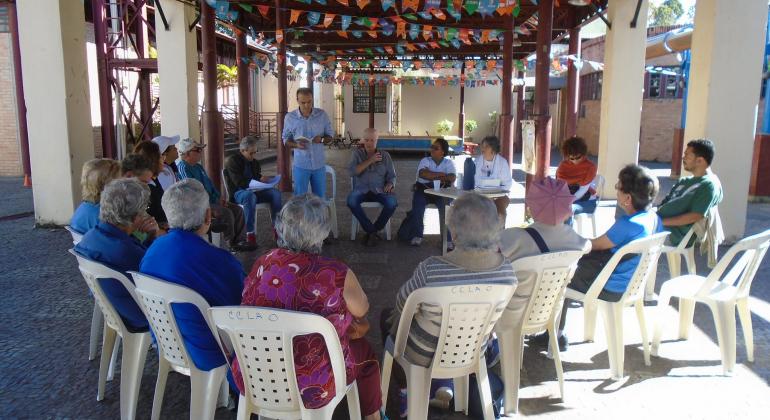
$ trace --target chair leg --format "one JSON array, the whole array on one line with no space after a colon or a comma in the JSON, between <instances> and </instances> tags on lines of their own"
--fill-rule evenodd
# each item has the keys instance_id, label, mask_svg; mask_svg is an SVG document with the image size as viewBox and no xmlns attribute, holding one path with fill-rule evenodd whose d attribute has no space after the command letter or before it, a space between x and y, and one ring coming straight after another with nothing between
<instances>
[{"instance_id":1,"label":"chair leg","mask_svg":"<svg viewBox=\"0 0 770 420\"><path fill-rule=\"evenodd\" d=\"M644 303L640 300L635 303L635 307L641 333L645 366L651 366L650 353L650 346L647 327L645 318L644 307Z\"/></svg>"},{"instance_id":2,"label":"chair leg","mask_svg":"<svg viewBox=\"0 0 770 420\"><path fill-rule=\"evenodd\" d=\"M109 367L110 360L115 343L117 332L108 326L105 325L103 336L102 353L101 351L97 397L97 401L102 401L104 397L104 393Z\"/></svg>"},{"instance_id":3,"label":"chair leg","mask_svg":"<svg viewBox=\"0 0 770 420\"><path fill-rule=\"evenodd\" d=\"M520 331L509 328L504 329L497 329L497 336L501 354L500 355L501 372L504 385L504 411L506 415L518 412L518 390L520 382L520 366L518 362L520 358L522 340Z\"/></svg>"},{"instance_id":4,"label":"chair leg","mask_svg":"<svg viewBox=\"0 0 770 420\"><path fill-rule=\"evenodd\" d=\"M346 394L347 403L349 412L349 418L352 420L361 420L361 408L360 403L359 394L356 382L354 381L348 388Z\"/></svg>"},{"instance_id":5,"label":"chair leg","mask_svg":"<svg viewBox=\"0 0 770 420\"><path fill-rule=\"evenodd\" d=\"M744 298L737 301L737 305L740 322L742 327L747 355L747 359L752 363L754 360L754 356L753 333L751 315L748 305L748 298Z\"/></svg>"},{"instance_id":6,"label":"chair leg","mask_svg":"<svg viewBox=\"0 0 770 420\"><path fill-rule=\"evenodd\" d=\"M355 216L351 216L351 232L350 239L351 241L355 241L357 232L357 228L358 224L356 219Z\"/></svg>"},{"instance_id":7,"label":"chair leg","mask_svg":"<svg viewBox=\"0 0 770 420\"><path fill-rule=\"evenodd\" d=\"M667 252L666 255L670 274L671 278L679 277L681 273L681 258L679 253L673 252Z\"/></svg>"},{"instance_id":8,"label":"chair leg","mask_svg":"<svg viewBox=\"0 0 770 420\"><path fill-rule=\"evenodd\" d=\"M665 319L665 313L669 305L670 298L671 296L666 292L665 287L661 289L661 293L658 299L656 310L656 317L651 349L651 354L658 357L659 348L661 340L663 326Z\"/></svg>"},{"instance_id":9,"label":"chair leg","mask_svg":"<svg viewBox=\"0 0 770 420\"><path fill-rule=\"evenodd\" d=\"M409 419L427 419L428 411L428 405L430 390L430 383L431 379L429 370L422 367L413 365L408 368L407 381L407 406Z\"/></svg>"},{"instance_id":10,"label":"chair leg","mask_svg":"<svg viewBox=\"0 0 770 420\"><path fill-rule=\"evenodd\" d=\"M726 302L717 302L709 304L713 314L715 323L720 350L724 375L731 375L735 366L736 356L736 334L735 311L735 301L728 301Z\"/></svg>"},{"instance_id":11,"label":"chair leg","mask_svg":"<svg viewBox=\"0 0 770 420\"><path fill-rule=\"evenodd\" d=\"M221 382L217 402L217 408L222 407L228 407L230 402L229 388L229 384L226 378L227 371L225 371L225 377L223 377L222 384Z\"/></svg>"},{"instance_id":12,"label":"chair leg","mask_svg":"<svg viewBox=\"0 0 770 420\"><path fill-rule=\"evenodd\" d=\"M484 420L494 420L495 418L492 406L492 398L489 380L487 373L486 361L484 356L481 354L476 372L476 379Z\"/></svg>"},{"instance_id":13,"label":"chair leg","mask_svg":"<svg viewBox=\"0 0 770 420\"><path fill-rule=\"evenodd\" d=\"M122 339L120 336L117 336L115 344L113 347L108 373L107 380L110 381L114 378L115 367L117 364L118 354L121 347L121 343Z\"/></svg>"},{"instance_id":14,"label":"chair leg","mask_svg":"<svg viewBox=\"0 0 770 420\"><path fill-rule=\"evenodd\" d=\"M680 297L679 300L679 339L689 339L689 332L693 322L695 305L695 301L691 299Z\"/></svg>"},{"instance_id":15,"label":"chair leg","mask_svg":"<svg viewBox=\"0 0 770 420\"><path fill-rule=\"evenodd\" d=\"M564 386L563 369L560 357L560 351L558 345L556 329L555 325L552 324L548 328L550 347L552 349L552 353L558 380L559 382L560 396L563 402L564 400ZM557 322L554 320L554 324Z\"/></svg>"},{"instance_id":16,"label":"chair leg","mask_svg":"<svg viewBox=\"0 0 770 420\"><path fill-rule=\"evenodd\" d=\"M123 350L121 366L120 401L121 420L133 420L136 415L136 409L143 371L147 354L151 341L150 333L129 334L123 337Z\"/></svg>"},{"instance_id":17,"label":"chair leg","mask_svg":"<svg viewBox=\"0 0 770 420\"><path fill-rule=\"evenodd\" d=\"M684 254L685 262L687 266L688 273L693 275L697 274L695 259L695 245L686 250L686 254Z\"/></svg>"},{"instance_id":18,"label":"chair leg","mask_svg":"<svg viewBox=\"0 0 770 420\"><path fill-rule=\"evenodd\" d=\"M617 380L622 379L624 372L623 322L623 308L621 304L617 304L601 303L605 325L606 334L608 349L608 356L611 374L612 379Z\"/></svg>"},{"instance_id":19,"label":"chair leg","mask_svg":"<svg viewBox=\"0 0 770 420\"><path fill-rule=\"evenodd\" d=\"M208 371L203 371L195 369L190 369L191 391L190 418L195 419L213 419L216 411L216 404L219 393L220 386L226 374L227 364Z\"/></svg>"},{"instance_id":20,"label":"chair leg","mask_svg":"<svg viewBox=\"0 0 770 420\"><path fill-rule=\"evenodd\" d=\"M464 376L453 378L454 392L455 390L454 400L455 404L454 410L457 412L463 411L467 416L468 410L468 389L469 379L467 375Z\"/></svg>"},{"instance_id":21,"label":"chair leg","mask_svg":"<svg viewBox=\"0 0 770 420\"><path fill-rule=\"evenodd\" d=\"M170 370L170 363L159 353L158 374L155 387L152 410L151 420L158 420L160 417L167 378Z\"/></svg>"},{"instance_id":22,"label":"chair leg","mask_svg":"<svg viewBox=\"0 0 770 420\"><path fill-rule=\"evenodd\" d=\"M94 305L90 332L89 345L89 353L88 360L94 360L96 356L98 342L100 338L100 333L103 328L103 315L98 305L94 300Z\"/></svg>"},{"instance_id":23,"label":"chair leg","mask_svg":"<svg viewBox=\"0 0 770 420\"><path fill-rule=\"evenodd\" d=\"M237 420L251 420L251 412L248 401L244 395L240 395L239 398L237 417Z\"/></svg>"},{"instance_id":24,"label":"chair leg","mask_svg":"<svg viewBox=\"0 0 770 420\"><path fill-rule=\"evenodd\" d=\"M597 305L584 303L584 341L588 341L593 342L594 340L596 323L597 309Z\"/></svg>"},{"instance_id":25,"label":"chair leg","mask_svg":"<svg viewBox=\"0 0 770 420\"><path fill-rule=\"evenodd\" d=\"M592 237L597 237L597 233L598 231L596 223L596 217L595 212L590 215L590 217L592 225Z\"/></svg>"},{"instance_id":26,"label":"chair leg","mask_svg":"<svg viewBox=\"0 0 770 420\"><path fill-rule=\"evenodd\" d=\"M391 239L391 221L390 218L386 224L385 229L386 240L390 241Z\"/></svg>"},{"instance_id":27,"label":"chair leg","mask_svg":"<svg viewBox=\"0 0 770 420\"><path fill-rule=\"evenodd\" d=\"M382 408L385 409L387 405L389 386L393 362L393 358L391 354L386 350L384 352L382 368L381 377Z\"/></svg>"}]
</instances>

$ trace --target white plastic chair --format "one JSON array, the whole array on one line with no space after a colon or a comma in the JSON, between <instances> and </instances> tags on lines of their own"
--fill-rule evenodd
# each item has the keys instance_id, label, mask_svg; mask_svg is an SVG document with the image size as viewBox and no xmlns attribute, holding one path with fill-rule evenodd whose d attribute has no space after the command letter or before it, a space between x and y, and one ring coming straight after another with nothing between
<instances>
[{"instance_id":1,"label":"white plastic chair","mask_svg":"<svg viewBox=\"0 0 770 420\"><path fill-rule=\"evenodd\" d=\"M358 221L355 216L351 216L351 235L350 240L355 241L357 233L357 229L359 225ZM383 207L380 203L376 202L362 202L361 207L365 209L370 208L382 209ZM391 219L388 220L384 229L387 240L391 240ZM351 187L355 186L354 185L354 178L351 177Z\"/></svg>"},{"instance_id":2,"label":"white plastic chair","mask_svg":"<svg viewBox=\"0 0 770 420\"><path fill-rule=\"evenodd\" d=\"M156 420L160 418L167 377L170 370L191 377L190 419L213 419L217 405L217 397L226 406L229 398L226 377L228 366L224 364L209 371L204 371L197 368L188 353L182 339L171 305L185 303L195 305L208 323L207 315L209 306L205 299L191 289L144 274L136 272L130 272L136 284L136 290L140 303L155 334L159 353L158 374L155 389L151 419ZM208 324L211 330L215 331L212 324Z\"/></svg>"},{"instance_id":3,"label":"white plastic chair","mask_svg":"<svg viewBox=\"0 0 770 420\"><path fill-rule=\"evenodd\" d=\"M676 247L667 245L663 245L662 252L666 255L671 278L679 277L681 273L681 258L684 258L688 274L693 275L697 274L695 260L695 243L688 248L687 245L694 234L694 230L692 226ZM656 282L656 276L653 276L648 282L646 286L644 300L649 301L654 300L654 290Z\"/></svg>"},{"instance_id":4,"label":"white plastic chair","mask_svg":"<svg viewBox=\"0 0 770 420\"><path fill-rule=\"evenodd\" d=\"M326 174L330 174L331 178L332 193L331 197L324 197L330 210L330 214L332 229L332 234L336 240L339 236L338 221L337 217L336 204L337 188L336 177L336 173L334 169L329 165L325 165Z\"/></svg>"},{"instance_id":5,"label":"white plastic chair","mask_svg":"<svg viewBox=\"0 0 770 420\"><path fill-rule=\"evenodd\" d=\"M737 306L745 341L748 361L753 362L753 334L750 309L748 300L751 284L770 243L770 229L761 233L747 237L733 245L719 261L708 277L693 275L678 276L662 284L658 305L658 318L655 329L652 347L652 353L657 356L661 338L665 311L672 296L679 297L679 337L686 339L693 321L694 307L696 302L706 303L713 314L724 374L728 375L732 373L736 362L736 336L735 307ZM731 263L740 256L731 267Z\"/></svg>"},{"instance_id":6,"label":"white plastic chair","mask_svg":"<svg viewBox=\"0 0 770 420\"><path fill-rule=\"evenodd\" d=\"M595 188L599 195L596 200L596 210L592 213L581 213L574 216L573 224L574 224L576 232L582 236L587 237L590 237L585 234L585 226L587 223L587 219L590 219L592 230L592 238L597 236L596 212L601 204L600 194L603 192L605 185L605 179L601 174L597 174L593 182Z\"/></svg>"},{"instance_id":7,"label":"white plastic chair","mask_svg":"<svg viewBox=\"0 0 770 420\"><path fill-rule=\"evenodd\" d=\"M461 285L426 287L414 291L407 297L399 322L396 337L387 337L382 372L382 384L383 406L386 406L392 365L394 360L403 368L407 378L408 394L408 418L414 420L427 419L430 384L432 378L453 379L455 391L455 411L468 412L468 375L475 372L485 420L493 419L492 398L487 375L486 360L481 350L483 345L512 296L515 286L498 284L465 284ZM424 367L411 364L404 355L410 328L413 318L424 302L441 307L442 318L436 351L430 366Z\"/></svg>"},{"instance_id":8,"label":"white plastic chair","mask_svg":"<svg viewBox=\"0 0 770 420\"><path fill-rule=\"evenodd\" d=\"M346 395L350 419L361 420L358 390L355 380L351 385L346 385L346 372L342 349L337 332L331 322L316 314L252 306L211 307L208 318L231 340L242 374L246 395L240 395L237 419L248 420L252 414L277 419L330 419L337 405ZM316 409L305 409L295 375L293 352L293 337L315 333L322 335L328 353L335 383L336 394L326 406Z\"/></svg>"},{"instance_id":9,"label":"white plastic chair","mask_svg":"<svg viewBox=\"0 0 770 420\"><path fill-rule=\"evenodd\" d=\"M97 401L101 401L104 397L104 392L110 360L117 336L121 336L123 348L121 366L120 401L121 420L134 419L136 414L136 408L143 371L147 354L151 341L150 331L133 333L128 330L119 314L114 308L104 293L97 279L115 279L121 283L132 297L137 300L133 284L124 275L101 264L78 255L74 250L69 250L77 258L80 270L85 280L104 316L105 325L98 381Z\"/></svg>"},{"instance_id":10,"label":"white plastic chair","mask_svg":"<svg viewBox=\"0 0 770 420\"><path fill-rule=\"evenodd\" d=\"M268 212L268 216L270 216L271 206L270 208L270 203L257 203L255 206L255 215L254 213L255 221L255 230L258 225L258 218L260 210L264 210ZM226 173L226 169L222 169L222 175L224 190L224 194L229 201L230 194L228 186L227 179L230 179ZM242 204L234 203L239 205L243 210L244 206Z\"/></svg>"},{"instance_id":11,"label":"white plastic chair","mask_svg":"<svg viewBox=\"0 0 770 420\"><path fill-rule=\"evenodd\" d=\"M558 346L556 341L559 317L565 289L576 269L578 261L583 254L581 250L548 253L519 259L512 263L520 282L519 288L522 280L531 278L532 292L527 302L515 302L515 294L495 328L501 353L501 369L505 388L504 406L506 414L518 412L518 395L523 354L523 340L525 335L532 334L547 330L550 338L550 346L558 378L561 398L564 399L563 371Z\"/></svg>"},{"instance_id":12,"label":"white plastic chair","mask_svg":"<svg viewBox=\"0 0 770 420\"><path fill-rule=\"evenodd\" d=\"M584 340L593 341L596 319L597 308L601 308L605 326L611 375L613 379L619 379L623 377L624 356L623 333L623 309L629 305L635 307L641 331L645 365L650 366L650 350L644 312L643 296L646 283L655 272L663 244L670 232L661 232L647 237L635 240L618 249L599 274L589 289L585 294L576 290L567 287L565 296L570 299L583 302L584 308ZM639 263L631 278L626 290L618 302L611 302L600 300L598 296L623 256L629 254L639 254Z\"/></svg>"}]
</instances>

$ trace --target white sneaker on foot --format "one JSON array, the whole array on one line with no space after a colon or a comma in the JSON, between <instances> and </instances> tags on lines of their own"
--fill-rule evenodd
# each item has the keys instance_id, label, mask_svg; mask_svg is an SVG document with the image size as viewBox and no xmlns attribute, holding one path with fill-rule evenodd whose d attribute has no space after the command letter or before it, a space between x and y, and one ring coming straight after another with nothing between
<instances>
[{"instance_id":1,"label":"white sneaker on foot","mask_svg":"<svg viewBox=\"0 0 770 420\"><path fill-rule=\"evenodd\" d=\"M410 244L410 245L415 246L420 246L422 242L423 238L421 237L415 237L411 239Z\"/></svg>"}]
</instances>

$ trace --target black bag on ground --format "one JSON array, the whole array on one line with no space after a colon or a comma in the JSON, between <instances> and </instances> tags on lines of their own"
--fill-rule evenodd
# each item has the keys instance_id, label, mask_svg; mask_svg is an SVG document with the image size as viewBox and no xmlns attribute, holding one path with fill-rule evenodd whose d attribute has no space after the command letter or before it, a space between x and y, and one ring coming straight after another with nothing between
<instances>
[{"instance_id":1,"label":"black bag on ground","mask_svg":"<svg viewBox=\"0 0 770 420\"><path fill-rule=\"evenodd\" d=\"M411 210L406 213L406 216L401 223L397 232L397 237L400 241L409 242L411 239L420 234L418 223Z\"/></svg>"},{"instance_id":2,"label":"black bag on ground","mask_svg":"<svg viewBox=\"0 0 770 420\"><path fill-rule=\"evenodd\" d=\"M488 368L487 373L491 392L493 411L495 418L500 418L502 411L504 392L504 385L500 377ZM469 417L476 419L483 419L483 412L475 374L469 375L468 393L468 411Z\"/></svg>"}]
</instances>

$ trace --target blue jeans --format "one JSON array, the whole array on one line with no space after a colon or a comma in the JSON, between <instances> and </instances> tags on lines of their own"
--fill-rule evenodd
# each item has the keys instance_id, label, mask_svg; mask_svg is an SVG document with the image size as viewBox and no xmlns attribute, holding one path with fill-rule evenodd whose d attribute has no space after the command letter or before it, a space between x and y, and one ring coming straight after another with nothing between
<instances>
[{"instance_id":1,"label":"blue jeans","mask_svg":"<svg viewBox=\"0 0 770 420\"><path fill-rule=\"evenodd\" d=\"M566 224L572 226L574 220L574 216L578 214L593 214L596 209L598 200L583 200L579 201L573 202L572 207L573 215L565 221Z\"/></svg>"},{"instance_id":2,"label":"blue jeans","mask_svg":"<svg viewBox=\"0 0 770 420\"><path fill-rule=\"evenodd\" d=\"M308 184L310 184L313 193L323 199L325 198L326 180L326 172L325 167L313 170L305 169L294 166L293 169L294 195L297 196L307 193L308 189Z\"/></svg>"},{"instance_id":3,"label":"blue jeans","mask_svg":"<svg viewBox=\"0 0 770 420\"><path fill-rule=\"evenodd\" d=\"M445 210L445 206L452 202L452 200L430 194L425 194L421 189L415 189L413 193L412 206L412 215L418 223L419 233L418 237L423 237L424 227L424 215L427 204L433 204L437 206L440 215L440 219L445 221L445 226L441 228L446 229ZM452 242L451 233L447 230L447 241Z\"/></svg>"},{"instance_id":4,"label":"blue jeans","mask_svg":"<svg viewBox=\"0 0 770 420\"><path fill-rule=\"evenodd\" d=\"M379 231L383 229L397 208L397 200L394 194L367 192L362 192L353 190L347 197L347 204L353 215L358 221L364 231L371 234ZM383 205L383 209L374 224L369 220L361 206L362 202L377 202Z\"/></svg>"},{"instance_id":5,"label":"blue jeans","mask_svg":"<svg viewBox=\"0 0 770 420\"><path fill-rule=\"evenodd\" d=\"M270 188L260 191L240 190L235 192L234 197L236 203L242 205L244 209L244 215L247 232L255 232L255 208L258 203L270 203L270 208L271 218L274 224L277 215L281 209L281 194L276 188Z\"/></svg>"}]
</instances>

